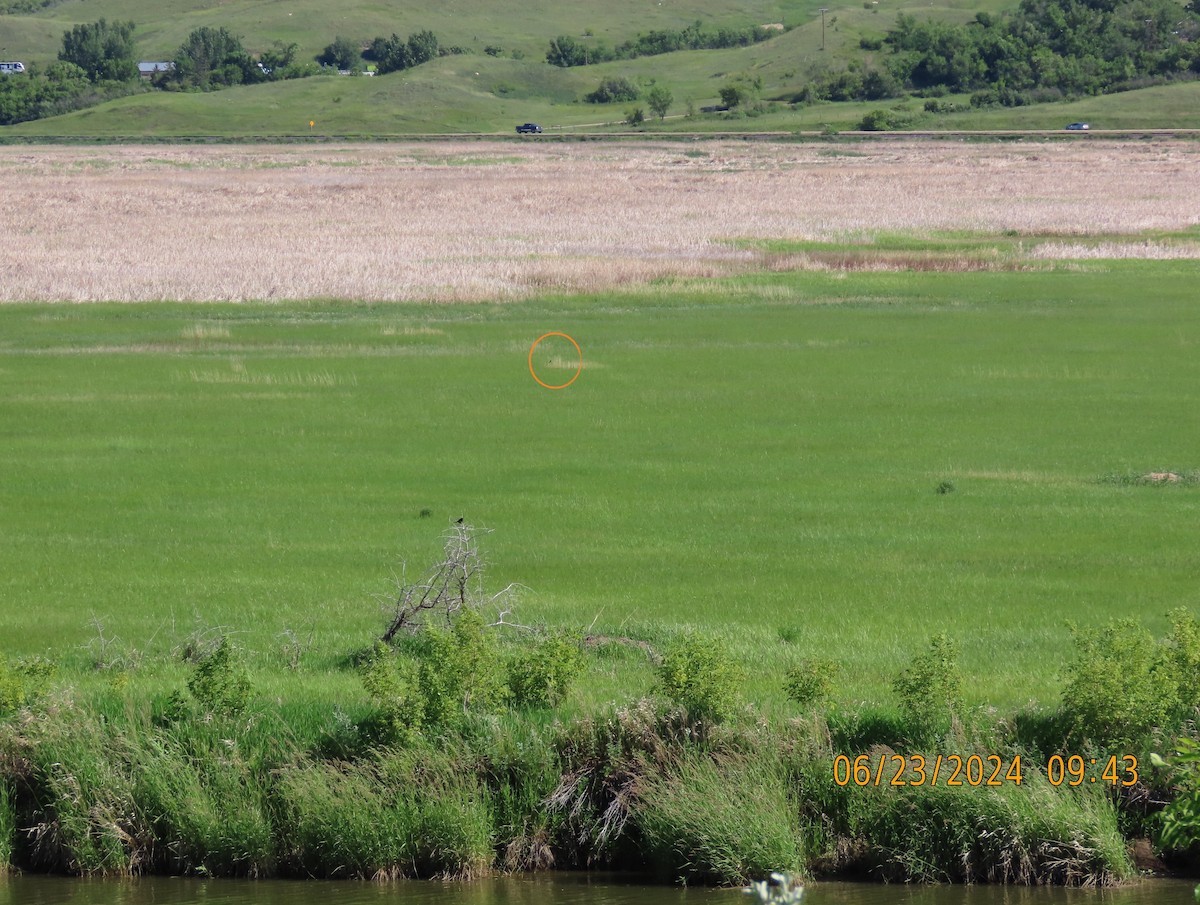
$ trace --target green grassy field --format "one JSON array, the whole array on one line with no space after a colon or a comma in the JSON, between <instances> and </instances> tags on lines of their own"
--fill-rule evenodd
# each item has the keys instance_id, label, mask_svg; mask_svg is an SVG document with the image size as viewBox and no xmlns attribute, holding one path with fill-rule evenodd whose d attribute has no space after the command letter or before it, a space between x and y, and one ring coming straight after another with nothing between
<instances>
[{"instance_id":1,"label":"green grassy field","mask_svg":"<svg viewBox=\"0 0 1200 905\"><path fill-rule=\"evenodd\" d=\"M800 656L829 655L848 665L839 700L888 702L890 678L938 631L960 641L971 702L1013 709L1033 698L1053 704L1071 648L1068 622L1089 626L1131 615L1160 632L1171 607L1196 607L1193 530L1200 503L1194 486L1132 486L1105 477L1197 468L1200 318L1194 302L1197 264L1185 262L1085 264L1024 272L781 274L500 306L363 306L345 302L250 305L7 306L0 308L0 554L7 654L49 653L86 689L108 681L89 667L102 650L142 662L130 678L149 689L176 686L184 667L171 655L197 627L225 626L251 657L261 698L325 701L361 695L355 676L338 665L383 628L378 600L404 560L418 573L437 556L444 527L460 516L485 529L491 586L526 585L517 619L660 641L686 626L723 634L753 673L747 694L769 708L785 707L780 675ZM555 393L538 387L525 364L530 343L555 329L579 340L587 366L574 386ZM593 662L573 701L580 708L649 691L650 668L633 657ZM313 640L298 672L284 669L286 631ZM571 350L542 345L544 375Z\"/></svg>"}]
</instances>

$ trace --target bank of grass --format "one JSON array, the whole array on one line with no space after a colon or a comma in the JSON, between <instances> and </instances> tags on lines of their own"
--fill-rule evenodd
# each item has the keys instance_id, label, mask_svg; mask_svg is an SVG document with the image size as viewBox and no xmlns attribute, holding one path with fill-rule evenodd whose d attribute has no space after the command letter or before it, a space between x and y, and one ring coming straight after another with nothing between
<instances>
[{"instance_id":1,"label":"bank of grass","mask_svg":"<svg viewBox=\"0 0 1200 905\"><path fill-rule=\"evenodd\" d=\"M1110 885L1133 874L1111 795L1096 789L1051 788L1037 768L1027 768L1023 784L994 788L906 788L839 786L831 779L834 746L820 739L821 719L780 724L769 730L743 718L719 726L695 722L663 700L646 700L599 710L594 717L546 726L538 714L515 712L364 750L350 757L297 748L286 734L266 734L255 725L273 718L268 708L246 714L246 719L162 723L131 711L118 720L102 720L95 710L61 701L26 711L0 734L9 789L8 823L21 826L8 860L22 869L87 874L163 873L220 876L390 879L442 877L467 878L505 870L599 867L633 871L663 880L736 884L780 866L799 872L854 872L900 881L980 881L1027 884Z\"/></svg>"},{"instance_id":2,"label":"bank of grass","mask_svg":"<svg viewBox=\"0 0 1200 905\"><path fill-rule=\"evenodd\" d=\"M6 655L47 655L58 671L34 709L8 716L0 752L14 865L72 872L173 872L381 877L465 875L512 867L609 865L731 883L776 861L907 878L1107 883L1130 873L1110 798L1047 788L1032 764L1026 784L998 789L852 789L831 782L832 757L912 738L891 683L939 631L958 641L967 689L963 718L980 733L937 741L962 753L1025 743L1034 762L1053 749L1001 724L1035 697L1045 718L1060 698L1072 646L1068 622L1102 625L1136 606L1156 635L1194 592L1194 482L1114 480L1107 476L1195 472L1197 374L1194 262L1090 262L1025 270L823 270L662 284L624 293L452 308L315 302L272 305L0 306L0 409L6 433L2 503L9 598L23 603L6 617ZM527 588L510 619L589 634L584 672L557 710L509 711L404 743L363 744L373 705L352 665L384 627L378 602L400 553L414 569L436 557L443 528L461 515L496 531L483 539L492 584ZM728 724L699 729L663 702L633 704L656 688L654 656L696 629L719 637L750 674ZM204 720L171 704L189 685L196 653L224 634L249 662L250 707L236 718ZM542 390L528 373L528 345L552 329L578 338L589 366L570 391ZM786 698L783 673L813 655L843 666L821 719Z\"/></svg>"}]
</instances>

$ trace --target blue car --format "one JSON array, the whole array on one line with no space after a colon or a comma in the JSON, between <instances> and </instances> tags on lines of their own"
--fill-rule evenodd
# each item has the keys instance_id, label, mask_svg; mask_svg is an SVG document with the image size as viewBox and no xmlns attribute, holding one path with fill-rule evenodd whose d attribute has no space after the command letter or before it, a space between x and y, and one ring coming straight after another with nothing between
<instances>
[{"instance_id":1,"label":"blue car","mask_svg":"<svg viewBox=\"0 0 1200 905\"><path fill-rule=\"evenodd\" d=\"M1067 131L1089 131L1089 124L1085 122L1076 122L1070 124L1065 127Z\"/></svg>"},{"instance_id":2,"label":"blue car","mask_svg":"<svg viewBox=\"0 0 1200 905\"><path fill-rule=\"evenodd\" d=\"M543 130L541 126L535 123L525 123L516 127L516 132L519 134L539 134L543 132Z\"/></svg>"}]
</instances>

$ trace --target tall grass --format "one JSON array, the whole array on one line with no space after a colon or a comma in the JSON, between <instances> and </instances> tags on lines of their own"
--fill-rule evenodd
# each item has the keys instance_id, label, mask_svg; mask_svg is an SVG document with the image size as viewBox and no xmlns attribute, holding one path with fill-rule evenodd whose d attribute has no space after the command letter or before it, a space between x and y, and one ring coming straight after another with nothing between
<instances>
[{"instance_id":1,"label":"tall grass","mask_svg":"<svg viewBox=\"0 0 1200 905\"><path fill-rule=\"evenodd\" d=\"M94 151L0 149L0 210L22 210L22 229L8 238L13 267L0 285L0 301L56 300L195 301L335 298L367 300L509 300L550 292L609 291L669 278L702 278L757 269L928 268L951 270L998 266L972 255L870 259L861 247L832 255L764 255L729 240L866 239L887 231L1009 230L1025 237L1020 256L999 261L1003 267L1030 266L1026 253L1042 234L1081 236L1185 229L1200 206L1200 188L1178 174L1195 165L1198 151L1188 142L1168 150L1092 142L1040 146L1036 155L1020 147L894 143L864 147L859 157L830 160L821 148L798 145L723 144L700 158L658 145L557 148L531 145L518 159L473 167L445 166L467 153L502 155L510 146L450 144L380 153L366 146L325 149L254 148L114 148L97 160ZM1195 242L1163 246L1124 242L1098 248L1103 256L1199 255ZM194 331L184 336L215 349L225 344L220 331ZM1080 241L1051 250L1051 257L1079 257L1092 242ZM329 222L371 223L371 229L327 230ZM314 266L307 249L324 248L322 266ZM197 369L195 380L214 380L210 369ZM60 203L64 194L76 199L69 210Z\"/></svg>"},{"instance_id":2,"label":"tall grass","mask_svg":"<svg viewBox=\"0 0 1200 905\"><path fill-rule=\"evenodd\" d=\"M910 786L903 788L847 788L844 795L849 836L867 840L868 848L857 853L863 865L885 878L906 881L1102 886L1126 879L1134 873L1117 821L1117 813L1110 795L1101 787L1064 790L1051 787L1042 773L1027 769L1022 785L1009 783L992 788Z\"/></svg>"},{"instance_id":3,"label":"tall grass","mask_svg":"<svg viewBox=\"0 0 1200 905\"><path fill-rule=\"evenodd\" d=\"M0 877L11 871L13 861L15 837L17 827L16 818L16 813L8 778L0 775Z\"/></svg>"},{"instance_id":4,"label":"tall grass","mask_svg":"<svg viewBox=\"0 0 1200 905\"><path fill-rule=\"evenodd\" d=\"M435 747L424 747L386 752L357 763L302 763L281 772L278 788L281 818L287 828L282 862L289 872L316 876L382 879L405 877L474 877L490 869L494 859L491 815L485 795L471 772L463 771Z\"/></svg>"},{"instance_id":5,"label":"tall grass","mask_svg":"<svg viewBox=\"0 0 1200 905\"><path fill-rule=\"evenodd\" d=\"M801 873L807 862L802 848L797 805L789 791L785 770L776 752L764 750L748 754L732 754L714 757L704 752L688 752L661 772L652 773L641 788L633 815L646 857L655 870L666 877L730 885L743 883L776 870Z\"/></svg>"}]
</instances>

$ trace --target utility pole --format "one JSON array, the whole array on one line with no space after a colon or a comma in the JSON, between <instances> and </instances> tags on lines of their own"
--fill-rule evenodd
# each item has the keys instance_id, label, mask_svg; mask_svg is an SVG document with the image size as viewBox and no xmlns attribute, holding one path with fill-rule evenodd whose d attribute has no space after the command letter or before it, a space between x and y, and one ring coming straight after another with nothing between
<instances>
[{"instance_id":1,"label":"utility pole","mask_svg":"<svg viewBox=\"0 0 1200 905\"><path fill-rule=\"evenodd\" d=\"M821 18L821 50L825 51L825 14L828 10L828 8L823 7L820 8Z\"/></svg>"}]
</instances>

